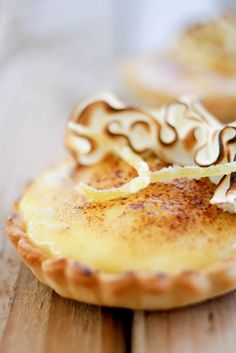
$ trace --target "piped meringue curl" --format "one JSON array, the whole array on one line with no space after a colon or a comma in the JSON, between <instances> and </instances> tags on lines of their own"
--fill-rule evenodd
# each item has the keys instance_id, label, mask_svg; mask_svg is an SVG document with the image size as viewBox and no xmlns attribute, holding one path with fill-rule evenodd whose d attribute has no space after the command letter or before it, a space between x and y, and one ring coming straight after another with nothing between
<instances>
[{"instance_id":1,"label":"piped meringue curl","mask_svg":"<svg viewBox=\"0 0 236 353\"><path fill-rule=\"evenodd\" d=\"M236 166L235 158L236 152L236 122L229 125L223 125L204 109L202 105L193 97L182 97L175 103L163 106L160 110L142 110L130 107L126 107L112 95L106 94L92 99L81 104L73 114L69 122L66 137L66 145L72 155L79 164L86 165L91 165L99 162L110 153L114 153L136 170L138 175L127 183L119 187L106 190L98 190L83 183L76 186L78 191L88 199L103 201L127 196L147 187L150 183L165 182L184 177L198 179L204 177L209 177L213 183L218 185L210 202L228 212L236 212L236 182L235 178ZM141 158L146 153L152 153L159 159L173 166L150 172L148 164Z\"/></svg>"}]
</instances>

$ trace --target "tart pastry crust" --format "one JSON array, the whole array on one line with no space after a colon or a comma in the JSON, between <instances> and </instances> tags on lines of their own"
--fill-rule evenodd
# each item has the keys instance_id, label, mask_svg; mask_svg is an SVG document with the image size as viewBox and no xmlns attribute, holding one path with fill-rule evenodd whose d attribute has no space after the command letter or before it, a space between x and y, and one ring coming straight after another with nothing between
<instances>
[{"instance_id":1,"label":"tart pastry crust","mask_svg":"<svg viewBox=\"0 0 236 353\"><path fill-rule=\"evenodd\" d=\"M218 296L234 289L236 285L236 255L231 256L212 265L202 270L183 271L173 274L163 272L137 271L132 272L110 273L94 270L77 262L63 258L54 259L33 245L24 229L24 222L20 213L17 213L17 204L15 205L16 211L8 220L7 232L15 247L25 262L40 281L46 284L55 290L61 296L93 304L100 305L152 310L155 309L169 309L184 306Z\"/></svg>"}]
</instances>

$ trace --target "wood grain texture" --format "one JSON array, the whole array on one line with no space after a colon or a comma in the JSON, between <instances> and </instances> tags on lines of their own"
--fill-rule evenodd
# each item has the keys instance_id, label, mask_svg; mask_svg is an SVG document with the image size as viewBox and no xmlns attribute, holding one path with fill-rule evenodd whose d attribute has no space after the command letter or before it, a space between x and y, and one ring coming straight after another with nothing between
<instances>
[{"instance_id":1,"label":"wood grain texture","mask_svg":"<svg viewBox=\"0 0 236 353\"><path fill-rule=\"evenodd\" d=\"M236 318L236 294L231 294L204 304L181 310L159 313L132 312L125 310L100 308L61 298L43 284L39 283L21 261L5 235L5 222L12 203L19 195L25 182L37 175L45 167L64 154L63 149L63 137L66 120L71 110L80 98L99 89L119 89L113 73L114 59L111 52L111 22L103 17L93 22L93 31L82 24L74 18L73 26L66 24L58 27L51 3L47 1L37 2L29 0L6 0L2 2L0 34L1 47L0 54L0 251L0 353L36 353L89 352L118 353L128 352L139 353L153 352L170 353L189 353L202 352L206 353L235 352ZM74 1L65 2L69 12L73 14L75 5L81 12L80 17L84 16L82 0ZM109 0L103 0L104 15L108 16L109 8ZM103 47L97 45L97 38L104 37ZM39 28L38 13L45 19ZM44 2L43 10L38 4ZM60 2L54 0L54 5Z\"/></svg>"},{"instance_id":2,"label":"wood grain texture","mask_svg":"<svg viewBox=\"0 0 236 353\"><path fill-rule=\"evenodd\" d=\"M214 353L227 352L231 353L235 352L236 309L235 303L236 299L236 294L232 293L217 299L211 300L205 303L193 306L188 308L158 313L151 313L137 312L134 317L132 337L133 351L137 353L153 353L151 352L175 353L179 352L186 353L210 352Z\"/></svg>"},{"instance_id":3,"label":"wood grain texture","mask_svg":"<svg viewBox=\"0 0 236 353\"><path fill-rule=\"evenodd\" d=\"M83 353L96 352L107 352L124 353L129 346L132 312L125 310L115 310L95 307L61 298L50 289L38 282L22 262L5 236L5 223L13 201L20 195L24 184L38 174L50 163L64 155L63 146L63 138L66 121L71 111L80 98L103 82L103 89L111 84L114 79L107 79L111 60L109 50L98 52L96 64L92 65L90 58L95 57L94 44L86 50L88 42L94 42L95 33L106 33L107 22L101 17L95 24L95 32L88 28L84 31L82 22L64 23L63 12L57 10L64 4L54 1L57 14L61 17L56 20L51 5L45 0L43 6L28 0L9 0L1 3L2 26L0 30L1 47L0 64L0 193L0 271L0 353L79 352ZM83 19L83 2L71 1L71 6L76 4L82 11L79 16ZM109 48L109 33L104 40L105 47ZM68 16L72 16L74 10L68 4ZM44 16L42 22L38 21L38 13ZM104 0L104 8L109 8Z\"/></svg>"}]
</instances>

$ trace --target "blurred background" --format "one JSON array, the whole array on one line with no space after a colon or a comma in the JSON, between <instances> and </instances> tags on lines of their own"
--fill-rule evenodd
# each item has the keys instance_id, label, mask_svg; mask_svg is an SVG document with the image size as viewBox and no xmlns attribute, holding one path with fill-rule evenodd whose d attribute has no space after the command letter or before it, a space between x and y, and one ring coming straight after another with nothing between
<instances>
[{"instance_id":1,"label":"blurred background","mask_svg":"<svg viewBox=\"0 0 236 353\"><path fill-rule=\"evenodd\" d=\"M173 40L187 25L210 18L226 9L230 10L236 6L235 1L205 0L192 1L186 0L167 0L163 1L151 0L102 0L98 1L90 0L2 0L0 10L0 169L5 179L1 184L1 199L6 200L15 198L15 191L6 196L6 181L10 184L9 173L15 170L15 174L11 184L19 189L27 177L33 177L45 166L63 153L63 137L68 116L74 107L81 98L99 91L111 90L126 100L130 99L118 75L118 66L125 58L159 50Z\"/></svg>"},{"instance_id":2,"label":"blurred background","mask_svg":"<svg viewBox=\"0 0 236 353\"><path fill-rule=\"evenodd\" d=\"M236 7L235 1L205 0L192 1L186 0L167 0L163 1L149 0L129 0L125 1L117 0L84 1L80 0L1 0L0 34L1 46L0 56L1 84L6 89L16 90L21 87L21 99L27 100L27 90L40 95L40 101L50 100L53 105L59 105L58 94L63 94L62 99L67 102L70 107L82 96L105 89L121 90L119 80L116 74L117 65L123 58L146 52L156 51L166 45L180 31L188 24L207 19L215 15L223 8Z\"/></svg>"}]
</instances>

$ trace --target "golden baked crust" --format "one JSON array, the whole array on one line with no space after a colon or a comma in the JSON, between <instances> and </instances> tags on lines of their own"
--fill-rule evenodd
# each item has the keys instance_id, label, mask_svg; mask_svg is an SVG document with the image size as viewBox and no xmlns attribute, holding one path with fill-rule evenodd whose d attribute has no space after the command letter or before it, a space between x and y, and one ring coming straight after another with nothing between
<instances>
[{"instance_id":1,"label":"golden baked crust","mask_svg":"<svg viewBox=\"0 0 236 353\"><path fill-rule=\"evenodd\" d=\"M31 243L28 236L24 231L24 223L19 213L15 213L8 219L7 230L8 234L18 252L26 263L31 269L38 279L52 288L61 296L98 305L125 307L135 309L145 309L150 310L157 309L161 310L174 308L202 301L222 294L234 289L236 286L236 256L232 256L221 261L203 270L185 271L176 274L172 274L156 272L144 272L138 271L134 272L112 273L110 274L103 272L93 270L77 262L63 258L55 259L45 254Z\"/></svg>"},{"instance_id":2,"label":"golden baked crust","mask_svg":"<svg viewBox=\"0 0 236 353\"><path fill-rule=\"evenodd\" d=\"M233 249L229 253L195 269L179 269L173 272L156 270L113 271L96 270L91 266L66 257L56 257L33 242L27 229L20 202L15 205L15 213L8 221L7 232L20 255L39 279L51 287L62 296L95 304L142 309L166 309L194 303L226 292L236 287L236 256ZM223 235L228 236L217 219L221 218L226 228L235 225L235 215L226 213L214 206L209 204L209 199L215 187L205 178L201 182L181 180L167 185L151 185L138 195L132 195L127 199L122 200L128 218L132 211L137 213L137 220L136 229L132 235L132 229L127 222L127 227L133 244L135 244L135 237L145 236L145 224L153 223L154 227L159 227L158 222L163 218L164 240L168 241L168 232L172 232L178 240L182 237L188 239L188 231L195 227L196 235L199 239L204 239L200 229L197 233L197 227L191 225L191 221L210 229L208 225L215 222L218 227L214 238L205 233L207 240L214 248L214 241L221 242L220 238L222 235L222 246L224 241ZM99 164L92 167L76 167L69 176L76 181L80 172L88 182L99 187L104 187L114 183L114 176L117 184L132 176L130 168L124 165L118 169L113 167L118 163L114 157L108 157L108 161L103 162L102 169L106 177L102 179L98 175ZM155 192L159 192L158 198L160 215L154 216L152 210L155 200ZM73 208L73 202L68 201L69 205L67 211ZM101 217L105 212L101 207L100 213ZM111 201L110 206L121 200ZM33 186L29 186L25 193L29 192ZM144 244L148 243L151 239L144 239ZM162 215L169 212L166 219ZM232 231L231 237L230 241L234 240ZM85 208L90 207L85 203ZM173 217L171 222L168 217ZM179 212L171 212L172 209ZM121 172L123 177L119 178Z\"/></svg>"}]
</instances>

